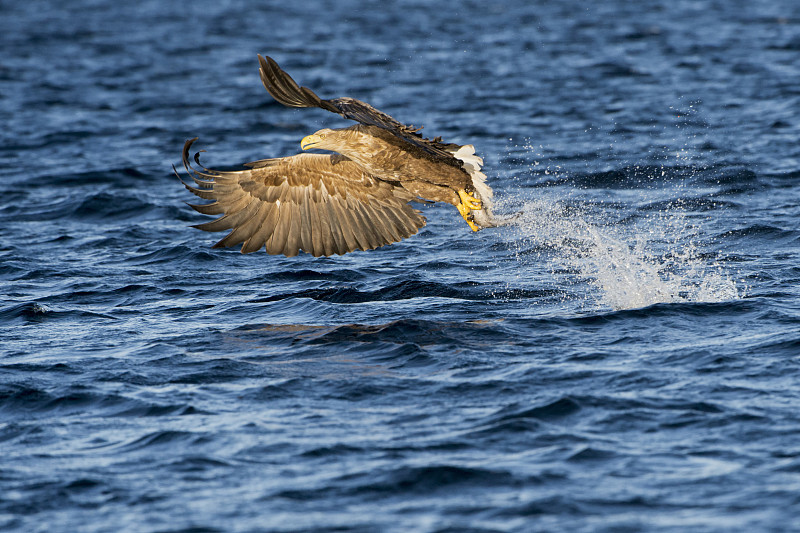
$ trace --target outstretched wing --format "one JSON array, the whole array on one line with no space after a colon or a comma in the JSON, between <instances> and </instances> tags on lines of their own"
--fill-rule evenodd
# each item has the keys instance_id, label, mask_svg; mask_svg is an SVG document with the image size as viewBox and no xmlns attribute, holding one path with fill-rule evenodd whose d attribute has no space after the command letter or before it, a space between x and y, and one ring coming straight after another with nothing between
<instances>
[{"instance_id":1,"label":"outstretched wing","mask_svg":"<svg viewBox=\"0 0 800 533\"><path fill-rule=\"evenodd\" d=\"M189 150L196 138L186 141L183 151L183 165L198 187L184 183L185 187L200 198L214 201L208 204L190 206L202 214L223 216L212 221L194 226L205 231L233 230L213 247L232 246L243 243L241 251L246 254L266 247L267 253L294 256L302 249L316 257L372 249L401 240L414 234L425 225L425 218L407 203L414 198L404 189L374 178L348 159L340 155L300 154L290 157L258 161L251 169L238 171L216 171L201 166L198 153L193 157L202 170L193 168L189 161Z\"/></svg>"},{"instance_id":2,"label":"outstretched wing","mask_svg":"<svg viewBox=\"0 0 800 533\"><path fill-rule=\"evenodd\" d=\"M422 150L434 159L461 168L461 162L452 156L450 150L458 146L441 142L441 138L430 140L423 137L419 132L422 128L402 124L390 116L359 100L346 97L327 100L322 99L307 87L300 87L272 58L259 56L261 80L269 93L280 103L289 107L318 107L339 114L345 118L357 121L363 124L377 126L388 131Z\"/></svg>"}]
</instances>

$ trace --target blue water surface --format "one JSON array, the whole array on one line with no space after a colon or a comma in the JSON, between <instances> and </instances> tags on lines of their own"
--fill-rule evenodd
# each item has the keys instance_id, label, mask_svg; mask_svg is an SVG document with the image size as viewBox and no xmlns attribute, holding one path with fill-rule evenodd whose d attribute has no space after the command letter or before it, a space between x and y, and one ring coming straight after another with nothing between
<instances>
[{"instance_id":1,"label":"blue water surface","mask_svg":"<svg viewBox=\"0 0 800 533\"><path fill-rule=\"evenodd\" d=\"M793 0L545 2L266 2L250 0L180 2L87 0L61 4L34 0L0 3L0 347L0 530L26 532L487 531L800 531L800 4ZM207 165L231 169L246 161L298 153L300 138L323 127L345 127L350 123L323 110L282 108L263 90L256 53L271 55L296 79L326 97L353 96L447 141L475 145L497 195L497 212L520 215L511 226L472 233L451 205L420 206L429 223L418 235L392 246L330 258L272 256L209 248L219 237L189 228L205 218L183 204L194 200L171 172L185 140L198 135Z\"/></svg>"}]
</instances>

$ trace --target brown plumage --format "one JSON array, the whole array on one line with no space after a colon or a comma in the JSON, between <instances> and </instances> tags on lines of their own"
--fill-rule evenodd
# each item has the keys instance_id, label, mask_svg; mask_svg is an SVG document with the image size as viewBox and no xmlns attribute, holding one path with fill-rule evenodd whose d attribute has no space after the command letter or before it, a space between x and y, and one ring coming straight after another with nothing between
<instances>
[{"instance_id":1,"label":"brown plumage","mask_svg":"<svg viewBox=\"0 0 800 533\"><path fill-rule=\"evenodd\" d=\"M398 241L415 234L425 223L425 218L408 203L419 199L454 204L473 230L495 225L489 206L492 194L480 169L482 161L470 146L443 143L440 138L429 140L418 134L419 128L404 125L365 103L349 98L322 100L309 89L297 85L272 59L259 56L261 78L266 88L277 101L290 107L320 107L361 123L344 129L324 129L303 139L301 147L329 150L335 154L304 154L249 163L247 171L213 171L200 165L198 154L193 157L200 169L192 168L189 158L190 149L196 138L185 142L182 158L184 166L197 186L183 183L190 192L213 203L190 206L202 214L223 216L195 227L205 231L232 231L214 247L242 245L241 252L248 253L264 248L268 253L293 256L302 250L316 257L371 249Z\"/></svg>"}]
</instances>

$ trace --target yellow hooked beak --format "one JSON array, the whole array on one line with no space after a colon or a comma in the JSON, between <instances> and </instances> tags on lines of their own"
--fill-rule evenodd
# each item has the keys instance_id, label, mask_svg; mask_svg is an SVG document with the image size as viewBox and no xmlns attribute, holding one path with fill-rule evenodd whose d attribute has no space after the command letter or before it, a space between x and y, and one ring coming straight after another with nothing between
<instances>
[{"instance_id":1,"label":"yellow hooked beak","mask_svg":"<svg viewBox=\"0 0 800 533\"><path fill-rule=\"evenodd\" d=\"M305 137L301 140L301 149L304 150L315 147L313 146L322 142L322 138L318 135L312 134Z\"/></svg>"}]
</instances>

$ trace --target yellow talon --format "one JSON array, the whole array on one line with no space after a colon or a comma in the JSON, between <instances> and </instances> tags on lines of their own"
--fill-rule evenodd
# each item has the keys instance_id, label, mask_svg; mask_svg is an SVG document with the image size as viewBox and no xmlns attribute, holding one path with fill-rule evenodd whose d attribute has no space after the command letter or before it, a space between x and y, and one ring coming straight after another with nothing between
<instances>
[{"instance_id":1,"label":"yellow talon","mask_svg":"<svg viewBox=\"0 0 800 533\"><path fill-rule=\"evenodd\" d=\"M463 205L473 210L478 210L482 208L482 202L476 198L462 189L458 191L459 196Z\"/></svg>"},{"instance_id":2,"label":"yellow talon","mask_svg":"<svg viewBox=\"0 0 800 533\"><path fill-rule=\"evenodd\" d=\"M480 229L471 219L467 218L465 218L465 219L467 223L471 228L473 232L476 232L480 230Z\"/></svg>"},{"instance_id":3,"label":"yellow talon","mask_svg":"<svg viewBox=\"0 0 800 533\"><path fill-rule=\"evenodd\" d=\"M474 223L472 219L471 208L466 206L464 203L461 203L456 206L459 212L464 219L473 231L475 232L479 231L480 228Z\"/></svg>"}]
</instances>

